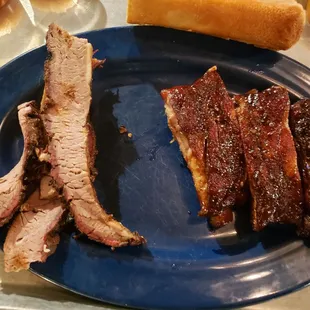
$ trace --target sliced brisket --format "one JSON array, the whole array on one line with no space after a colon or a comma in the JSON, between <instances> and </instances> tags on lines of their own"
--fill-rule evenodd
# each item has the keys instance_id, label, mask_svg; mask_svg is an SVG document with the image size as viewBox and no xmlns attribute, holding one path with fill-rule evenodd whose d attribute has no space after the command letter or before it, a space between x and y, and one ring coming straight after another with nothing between
<instances>
[{"instance_id":1,"label":"sliced brisket","mask_svg":"<svg viewBox=\"0 0 310 310\"><path fill-rule=\"evenodd\" d=\"M169 126L175 138L178 142L183 155L191 171L201 206L200 215L212 217L217 216L211 222L218 228L233 219L231 208L243 202L245 198L244 184L246 179L245 166L242 145L240 139L240 132L232 99L228 95L226 88L215 67L213 67L201 78L192 85L175 87L161 92L164 102Z\"/></svg>"},{"instance_id":2,"label":"sliced brisket","mask_svg":"<svg viewBox=\"0 0 310 310\"><path fill-rule=\"evenodd\" d=\"M14 220L8 232L4 245L4 263L6 272L18 271L29 268L31 262L45 262L48 256L54 253L59 242L59 236L56 231L65 212L65 207L63 203L55 194L47 183L41 181L41 187L40 191L36 190L22 206L21 211ZM49 193L47 201L40 198L40 192ZM45 190L43 187L47 187Z\"/></svg>"},{"instance_id":3,"label":"sliced brisket","mask_svg":"<svg viewBox=\"0 0 310 310\"><path fill-rule=\"evenodd\" d=\"M260 231L269 223L295 224L299 226L302 219L302 189L300 176L297 165L297 156L292 135L288 123L290 104L288 93L285 88L277 87L273 87L262 92L253 91L245 96L236 96L236 100L240 107L237 110L246 160L246 164L250 187L253 200L252 209L252 223L254 231Z\"/></svg>"},{"instance_id":4,"label":"sliced brisket","mask_svg":"<svg viewBox=\"0 0 310 310\"><path fill-rule=\"evenodd\" d=\"M93 49L86 39L81 39L70 35L53 23L49 28L47 35L47 46L50 56L45 65L45 90L41 105L42 116L46 130L50 138L48 149L51 166L51 176L55 179L57 186L63 189L63 195L70 205L70 211L74 217L77 228L91 239L113 247L117 247L129 245L137 245L143 243L144 239L136 233L132 233L120 223L115 220L112 215L108 215L99 203L96 193L91 180L91 174L92 162L89 139L91 135L88 124L89 111L91 102L92 61Z\"/></svg>"},{"instance_id":5,"label":"sliced brisket","mask_svg":"<svg viewBox=\"0 0 310 310\"><path fill-rule=\"evenodd\" d=\"M23 153L19 162L8 174L0 179L0 226L1 226L8 222L23 201L26 188L30 185L32 186L39 180L40 172L42 165L38 164L38 159L37 155L46 147L47 142L44 133L44 129L42 121L36 108L34 102L28 102L18 106L18 117L24 139L24 148Z\"/></svg>"}]
</instances>

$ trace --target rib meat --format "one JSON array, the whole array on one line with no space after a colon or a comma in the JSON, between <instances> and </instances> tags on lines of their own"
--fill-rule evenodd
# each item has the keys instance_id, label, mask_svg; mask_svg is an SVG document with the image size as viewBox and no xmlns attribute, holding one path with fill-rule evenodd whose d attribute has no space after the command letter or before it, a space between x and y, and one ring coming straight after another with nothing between
<instances>
[{"instance_id":1,"label":"rib meat","mask_svg":"<svg viewBox=\"0 0 310 310\"><path fill-rule=\"evenodd\" d=\"M302 192L300 176L297 165L297 156L292 135L288 123L290 104L288 93L286 89L279 87L272 87L262 92L253 91L243 96L236 96L236 101L240 106L237 111L246 160L246 164L250 188L253 199L252 210L252 223L254 231L260 231L269 223L295 224L299 227L302 217Z\"/></svg>"},{"instance_id":2,"label":"rib meat","mask_svg":"<svg viewBox=\"0 0 310 310\"><path fill-rule=\"evenodd\" d=\"M91 161L89 149L89 129L88 122L91 97L92 61L93 49L86 39L82 39L72 36L54 24L49 27L47 35L47 46L50 56L45 64L45 90L41 105L41 112L45 127L50 139L48 150L50 155L51 173L58 187L62 188L64 197L69 203L71 212L75 220L77 228L91 239L113 247L117 247L129 245L137 245L144 242L144 238L130 231L106 213L99 203L95 190L91 181Z\"/></svg>"},{"instance_id":3,"label":"rib meat","mask_svg":"<svg viewBox=\"0 0 310 310\"><path fill-rule=\"evenodd\" d=\"M226 209L219 214L220 215L215 215L211 217L209 222L211 226L213 229L217 229L223 227L232 222L233 222L234 218L234 213L233 215L232 209Z\"/></svg>"},{"instance_id":4,"label":"rib meat","mask_svg":"<svg viewBox=\"0 0 310 310\"><path fill-rule=\"evenodd\" d=\"M215 66L205 73L205 75L190 86L178 86L161 92L164 102L169 125L174 137L178 142L184 158L192 174L194 182L201 206L200 216L217 216L213 220L216 226L224 225L227 219L232 220L232 214L230 208L242 203L245 199L245 192L244 187L246 179L245 167L242 145L240 141L240 133L233 102L229 96L224 84Z\"/></svg>"},{"instance_id":5,"label":"rib meat","mask_svg":"<svg viewBox=\"0 0 310 310\"><path fill-rule=\"evenodd\" d=\"M301 228L299 232L304 235L310 235L310 99L304 99L292 105L290 113L290 125L293 135L298 156L299 166L302 178L303 189L304 195L304 207L305 205L303 223Z\"/></svg>"},{"instance_id":6,"label":"rib meat","mask_svg":"<svg viewBox=\"0 0 310 310\"><path fill-rule=\"evenodd\" d=\"M48 256L54 253L59 242L59 236L56 231L63 216L65 211L65 207L62 201L57 197L51 196L46 200L40 199L40 192L48 192L48 190L40 188L41 190L36 190L22 206L21 211L14 220L8 232L4 245L4 263L6 272L19 271L25 269L29 269L30 263L35 262L45 262ZM44 182L40 183L45 187Z\"/></svg>"},{"instance_id":7,"label":"rib meat","mask_svg":"<svg viewBox=\"0 0 310 310\"><path fill-rule=\"evenodd\" d=\"M29 184L33 185L39 177L42 165L38 164L38 160L37 156L46 146L47 142L45 138L43 124L41 119L35 106L35 102L28 102L18 106L18 117L24 139L24 148L23 153L19 162L8 174L0 179L0 226L2 226L9 221L19 207L23 200L25 195L25 191Z\"/></svg>"}]
</instances>

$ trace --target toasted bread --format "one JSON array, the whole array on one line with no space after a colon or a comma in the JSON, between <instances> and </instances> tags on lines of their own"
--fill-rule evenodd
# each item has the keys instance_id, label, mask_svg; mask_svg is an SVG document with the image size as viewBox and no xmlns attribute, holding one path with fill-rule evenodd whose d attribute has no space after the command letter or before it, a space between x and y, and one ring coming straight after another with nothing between
<instances>
[{"instance_id":1,"label":"toasted bread","mask_svg":"<svg viewBox=\"0 0 310 310\"><path fill-rule=\"evenodd\" d=\"M305 12L302 6L293 0L201 0L128 0L127 22L134 24L148 24L196 32L244 42L264 48L275 50L286 50L296 43L300 38L305 22Z\"/></svg>"},{"instance_id":2,"label":"toasted bread","mask_svg":"<svg viewBox=\"0 0 310 310\"><path fill-rule=\"evenodd\" d=\"M9 0L0 0L0 8L5 5L8 1Z\"/></svg>"}]
</instances>

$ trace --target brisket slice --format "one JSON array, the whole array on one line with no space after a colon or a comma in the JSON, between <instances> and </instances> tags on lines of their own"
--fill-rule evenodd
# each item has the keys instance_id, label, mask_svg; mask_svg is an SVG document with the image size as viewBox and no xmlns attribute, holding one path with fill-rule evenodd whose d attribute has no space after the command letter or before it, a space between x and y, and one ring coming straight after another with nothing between
<instances>
[{"instance_id":1,"label":"brisket slice","mask_svg":"<svg viewBox=\"0 0 310 310\"><path fill-rule=\"evenodd\" d=\"M245 166L242 145L240 141L240 133L233 102L229 96L224 84L215 67L206 72L203 77L197 80L193 85L175 87L161 92L164 101L168 123L174 137L178 142L182 153L192 174L194 182L201 206L200 216L216 217L210 223L217 227L223 225L228 221L232 221L232 213L231 208L244 202L245 198L245 192L244 187L246 179Z\"/></svg>"},{"instance_id":2,"label":"brisket slice","mask_svg":"<svg viewBox=\"0 0 310 310\"><path fill-rule=\"evenodd\" d=\"M303 189L304 195L304 214L302 226L299 230L300 234L310 236L310 99L305 99L298 102L291 106L290 117L290 125L293 135L298 156L298 162L302 178Z\"/></svg>"},{"instance_id":3,"label":"brisket slice","mask_svg":"<svg viewBox=\"0 0 310 310\"><path fill-rule=\"evenodd\" d=\"M50 192L50 189L42 189L47 184L41 181L41 190L36 190L21 207L21 211L14 220L8 232L4 245L4 263L6 272L19 271L25 269L29 269L30 263L35 262L45 262L48 256L54 253L59 242L59 236L56 231L65 212L65 207L62 201L54 195L49 194L48 199L43 201L40 197L40 192Z\"/></svg>"},{"instance_id":4,"label":"brisket slice","mask_svg":"<svg viewBox=\"0 0 310 310\"><path fill-rule=\"evenodd\" d=\"M91 171L92 161L89 148L89 131L88 120L91 101L92 59L93 49L86 39L82 39L72 36L54 24L49 27L47 35L47 46L50 56L45 64L45 90L41 105L41 112L45 127L50 139L48 150L50 156L51 174L59 188L62 188L64 197L70 206L70 211L74 217L77 228L91 239L113 247L117 247L129 245L137 245L145 242L144 238L130 231L105 212L99 202L91 180Z\"/></svg>"},{"instance_id":5,"label":"brisket slice","mask_svg":"<svg viewBox=\"0 0 310 310\"><path fill-rule=\"evenodd\" d=\"M290 107L290 102L287 90L281 87L272 87L262 92L253 91L243 96L235 96L236 101L239 105L237 112L240 126L246 161L246 165L253 202L252 207L252 223L254 231L260 231L269 223L276 223L300 225L302 218L302 191L300 175L298 170L297 161L297 156L292 135L288 124L288 120Z\"/></svg>"},{"instance_id":6,"label":"brisket slice","mask_svg":"<svg viewBox=\"0 0 310 310\"><path fill-rule=\"evenodd\" d=\"M35 106L35 102L28 102L18 106L18 117L24 139L24 146L23 153L19 162L8 174L0 179L0 226L2 226L9 221L20 206L24 198L26 189L29 185L33 186L40 175L43 165L38 163L38 159L37 155L46 147L47 142L44 133L43 123Z\"/></svg>"}]
</instances>

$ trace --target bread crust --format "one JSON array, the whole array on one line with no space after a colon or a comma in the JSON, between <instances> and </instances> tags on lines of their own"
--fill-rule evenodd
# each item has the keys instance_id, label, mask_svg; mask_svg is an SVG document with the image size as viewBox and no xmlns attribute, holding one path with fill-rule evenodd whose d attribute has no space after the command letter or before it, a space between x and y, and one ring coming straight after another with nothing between
<instances>
[{"instance_id":1,"label":"bread crust","mask_svg":"<svg viewBox=\"0 0 310 310\"><path fill-rule=\"evenodd\" d=\"M0 8L4 6L8 1L9 0L0 0Z\"/></svg>"},{"instance_id":2,"label":"bread crust","mask_svg":"<svg viewBox=\"0 0 310 310\"><path fill-rule=\"evenodd\" d=\"M286 50L296 43L299 39L303 30L305 22L305 12L302 6L294 0L187 0L128 0L127 22L133 24L145 24L154 25L196 32L252 44L259 47L275 50Z\"/></svg>"}]
</instances>

